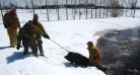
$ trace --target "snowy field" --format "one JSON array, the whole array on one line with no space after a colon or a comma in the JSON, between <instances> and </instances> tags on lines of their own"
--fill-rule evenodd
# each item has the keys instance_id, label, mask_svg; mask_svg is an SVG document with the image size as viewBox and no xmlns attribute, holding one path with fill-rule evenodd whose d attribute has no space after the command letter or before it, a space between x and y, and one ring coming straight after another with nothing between
<instances>
[{"instance_id":1,"label":"snowy field","mask_svg":"<svg viewBox=\"0 0 140 75\"><path fill-rule=\"evenodd\" d=\"M88 57L88 53L86 44L88 41L92 41L96 44L96 40L101 36L99 35L95 35L96 32L102 31L110 29L115 29L119 30L121 29L132 28L140 25L139 22L140 19L138 18L124 17L120 17L118 18L96 19L80 20L71 20L65 21L67 20L59 21L43 21L41 22L46 30L50 36L51 40L45 39L43 37L43 46L46 58L40 57L37 58L33 56L25 57L22 56L23 48L22 48L19 50L18 50L14 48L7 48L9 45L9 39L6 30L1 23L0 27L1 25L0 30L1 35L0 38L0 75L105 75L103 72L94 67L89 67L85 68L81 67L75 67L65 64L69 62L63 58L67 53L67 51L66 51L51 41L52 40L58 43L64 47L64 48L69 50L70 51L76 52ZM18 13L19 18L22 23L21 22L22 27L24 23L29 20L32 19L32 14L22 13ZM43 20L44 15L39 14L40 19ZM18 10L18 12L23 12L20 10Z\"/></svg>"}]
</instances>

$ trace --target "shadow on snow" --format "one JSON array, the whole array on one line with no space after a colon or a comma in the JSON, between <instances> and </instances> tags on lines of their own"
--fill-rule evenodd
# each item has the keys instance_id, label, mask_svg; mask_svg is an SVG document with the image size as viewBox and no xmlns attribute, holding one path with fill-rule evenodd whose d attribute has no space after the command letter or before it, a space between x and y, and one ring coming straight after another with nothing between
<instances>
[{"instance_id":1,"label":"shadow on snow","mask_svg":"<svg viewBox=\"0 0 140 75\"><path fill-rule=\"evenodd\" d=\"M14 54L6 58L7 60L8 65L10 63L12 63L18 60L24 59L25 57L23 54L23 52L14 52L16 53L12 53Z\"/></svg>"},{"instance_id":2,"label":"shadow on snow","mask_svg":"<svg viewBox=\"0 0 140 75\"><path fill-rule=\"evenodd\" d=\"M10 48L10 46L2 46L1 48L0 46L0 50L4 50L5 49Z\"/></svg>"}]
</instances>

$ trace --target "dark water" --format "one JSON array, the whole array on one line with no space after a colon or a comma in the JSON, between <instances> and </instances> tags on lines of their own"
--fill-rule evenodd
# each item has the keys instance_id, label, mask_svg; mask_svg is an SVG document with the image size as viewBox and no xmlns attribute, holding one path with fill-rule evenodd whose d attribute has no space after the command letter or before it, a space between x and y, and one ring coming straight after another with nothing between
<instances>
[{"instance_id":1,"label":"dark water","mask_svg":"<svg viewBox=\"0 0 140 75\"><path fill-rule=\"evenodd\" d=\"M97 47L99 47L101 49L103 58L103 64L110 68L110 70L109 70L107 75L140 75L140 30L139 32L138 28L134 28L132 29L127 29L118 31L110 32L106 34L105 35L100 37L98 40ZM131 72L130 70L131 68Z\"/></svg>"}]
</instances>

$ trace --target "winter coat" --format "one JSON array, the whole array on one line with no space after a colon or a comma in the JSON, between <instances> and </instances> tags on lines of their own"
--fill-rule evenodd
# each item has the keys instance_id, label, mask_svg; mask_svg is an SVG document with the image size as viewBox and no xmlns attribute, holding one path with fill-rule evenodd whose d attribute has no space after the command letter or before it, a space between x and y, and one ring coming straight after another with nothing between
<instances>
[{"instance_id":1,"label":"winter coat","mask_svg":"<svg viewBox=\"0 0 140 75\"><path fill-rule=\"evenodd\" d=\"M27 22L29 23L27 23L21 28L20 29L17 37L18 41L18 44L22 43L21 42L21 40L23 44L26 45L30 45L35 42L35 41L37 38L36 33L35 35L35 30L31 24L32 23Z\"/></svg>"},{"instance_id":2,"label":"winter coat","mask_svg":"<svg viewBox=\"0 0 140 75\"><path fill-rule=\"evenodd\" d=\"M89 56L89 60L91 64L93 64L97 65L101 64L101 52L98 50L100 49L98 49L93 46L89 47L88 46Z\"/></svg>"},{"instance_id":3,"label":"winter coat","mask_svg":"<svg viewBox=\"0 0 140 75\"><path fill-rule=\"evenodd\" d=\"M36 33L38 39L41 39L41 36L44 36L46 38L49 37L44 28L42 24L39 22L34 23L33 21L29 21L33 23L32 24L36 31L35 33ZM46 37L46 36L47 36L48 37Z\"/></svg>"},{"instance_id":4,"label":"winter coat","mask_svg":"<svg viewBox=\"0 0 140 75\"><path fill-rule=\"evenodd\" d=\"M41 36L46 36L44 37L48 36L44 29L41 25L42 24L33 25L33 23L34 22L30 21L24 25L20 30L18 36L18 43L20 44L22 40L23 42L23 44L29 45L35 42L36 41L41 39ZM41 27L42 27L42 29L38 27L37 26L37 25Z\"/></svg>"},{"instance_id":5,"label":"winter coat","mask_svg":"<svg viewBox=\"0 0 140 75\"><path fill-rule=\"evenodd\" d=\"M4 27L6 28L10 27L11 28L15 28L15 29L19 27L20 27L19 19L18 18L16 13L10 11L6 13L5 14L3 18Z\"/></svg>"}]
</instances>

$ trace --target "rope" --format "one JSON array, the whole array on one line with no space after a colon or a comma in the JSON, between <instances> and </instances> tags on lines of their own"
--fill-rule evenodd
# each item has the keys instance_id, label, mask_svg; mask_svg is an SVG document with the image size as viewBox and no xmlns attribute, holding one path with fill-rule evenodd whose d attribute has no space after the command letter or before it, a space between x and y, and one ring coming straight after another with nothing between
<instances>
[{"instance_id":1,"label":"rope","mask_svg":"<svg viewBox=\"0 0 140 75\"><path fill-rule=\"evenodd\" d=\"M71 52L69 50L65 48L61 45L55 41L51 39L49 40L61 48L68 52Z\"/></svg>"}]
</instances>

